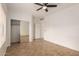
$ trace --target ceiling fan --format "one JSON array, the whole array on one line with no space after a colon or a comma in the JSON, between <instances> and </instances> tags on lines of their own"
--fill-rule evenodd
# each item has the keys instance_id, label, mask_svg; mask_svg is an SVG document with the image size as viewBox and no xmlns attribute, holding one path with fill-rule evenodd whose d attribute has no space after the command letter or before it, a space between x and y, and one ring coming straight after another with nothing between
<instances>
[{"instance_id":1,"label":"ceiling fan","mask_svg":"<svg viewBox=\"0 0 79 59\"><path fill-rule=\"evenodd\" d=\"M38 10L44 9L47 13L48 11L48 7L57 7L57 5L48 5L48 3L42 3L44 4L38 3L33 3L40 6L42 6L35 11L40 11Z\"/></svg>"}]
</instances>

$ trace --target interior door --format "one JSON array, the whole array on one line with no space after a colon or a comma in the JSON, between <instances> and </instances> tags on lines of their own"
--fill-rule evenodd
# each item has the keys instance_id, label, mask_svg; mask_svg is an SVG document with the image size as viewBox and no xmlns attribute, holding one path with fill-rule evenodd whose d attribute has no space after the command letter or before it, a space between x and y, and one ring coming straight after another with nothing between
<instances>
[{"instance_id":1,"label":"interior door","mask_svg":"<svg viewBox=\"0 0 79 59\"><path fill-rule=\"evenodd\" d=\"M12 20L11 24L12 22L11 27L11 41L12 43L16 42L20 42L20 21L18 21L14 20L16 21Z\"/></svg>"}]
</instances>

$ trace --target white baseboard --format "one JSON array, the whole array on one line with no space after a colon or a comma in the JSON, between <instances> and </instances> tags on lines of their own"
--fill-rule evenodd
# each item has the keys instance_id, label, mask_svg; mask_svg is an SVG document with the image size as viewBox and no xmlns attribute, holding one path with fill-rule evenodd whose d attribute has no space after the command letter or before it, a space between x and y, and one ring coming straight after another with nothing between
<instances>
[{"instance_id":1,"label":"white baseboard","mask_svg":"<svg viewBox=\"0 0 79 59\"><path fill-rule=\"evenodd\" d=\"M5 56L6 50L7 50L7 46L5 42L2 47L0 49L0 56Z\"/></svg>"},{"instance_id":2,"label":"white baseboard","mask_svg":"<svg viewBox=\"0 0 79 59\"><path fill-rule=\"evenodd\" d=\"M36 38L34 39L39 39L43 40L45 38Z\"/></svg>"}]
</instances>

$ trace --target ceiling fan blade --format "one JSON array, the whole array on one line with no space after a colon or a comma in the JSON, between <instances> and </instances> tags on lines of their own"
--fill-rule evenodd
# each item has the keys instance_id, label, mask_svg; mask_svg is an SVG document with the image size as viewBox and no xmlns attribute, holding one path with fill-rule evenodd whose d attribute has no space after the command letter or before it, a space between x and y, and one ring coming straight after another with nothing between
<instances>
[{"instance_id":1,"label":"ceiling fan blade","mask_svg":"<svg viewBox=\"0 0 79 59\"><path fill-rule=\"evenodd\" d=\"M44 7L39 7L41 8L37 9L37 11L38 11Z\"/></svg>"},{"instance_id":2,"label":"ceiling fan blade","mask_svg":"<svg viewBox=\"0 0 79 59\"><path fill-rule=\"evenodd\" d=\"M47 5L47 7L57 7L57 5Z\"/></svg>"},{"instance_id":3,"label":"ceiling fan blade","mask_svg":"<svg viewBox=\"0 0 79 59\"><path fill-rule=\"evenodd\" d=\"M48 3L42 3L46 6L47 6Z\"/></svg>"},{"instance_id":4,"label":"ceiling fan blade","mask_svg":"<svg viewBox=\"0 0 79 59\"><path fill-rule=\"evenodd\" d=\"M43 5L39 3L35 3L36 5L43 6Z\"/></svg>"},{"instance_id":5,"label":"ceiling fan blade","mask_svg":"<svg viewBox=\"0 0 79 59\"><path fill-rule=\"evenodd\" d=\"M48 9L45 9L46 12L48 12Z\"/></svg>"}]
</instances>

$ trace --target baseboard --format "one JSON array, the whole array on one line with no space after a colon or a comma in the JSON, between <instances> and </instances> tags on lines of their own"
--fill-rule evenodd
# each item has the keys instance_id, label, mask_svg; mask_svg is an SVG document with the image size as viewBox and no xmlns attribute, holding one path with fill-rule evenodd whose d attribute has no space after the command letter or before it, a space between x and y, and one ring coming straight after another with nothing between
<instances>
[{"instance_id":1,"label":"baseboard","mask_svg":"<svg viewBox=\"0 0 79 59\"><path fill-rule=\"evenodd\" d=\"M0 49L0 56L5 56L6 51L8 46L6 45L6 41Z\"/></svg>"},{"instance_id":2,"label":"baseboard","mask_svg":"<svg viewBox=\"0 0 79 59\"><path fill-rule=\"evenodd\" d=\"M49 41L47 42L53 43L59 46L69 49L73 51L79 52L79 50L78 50L71 48L68 47L60 44L58 44L54 42L47 40L44 41Z\"/></svg>"},{"instance_id":3,"label":"baseboard","mask_svg":"<svg viewBox=\"0 0 79 59\"><path fill-rule=\"evenodd\" d=\"M29 35L22 35L19 37L29 37Z\"/></svg>"},{"instance_id":4,"label":"baseboard","mask_svg":"<svg viewBox=\"0 0 79 59\"><path fill-rule=\"evenodd\" d=\"M38 39L42 40L45 38L36 38L33 40L37 40L35 39L40 40Z\"/></svg>"}]
</instances>

